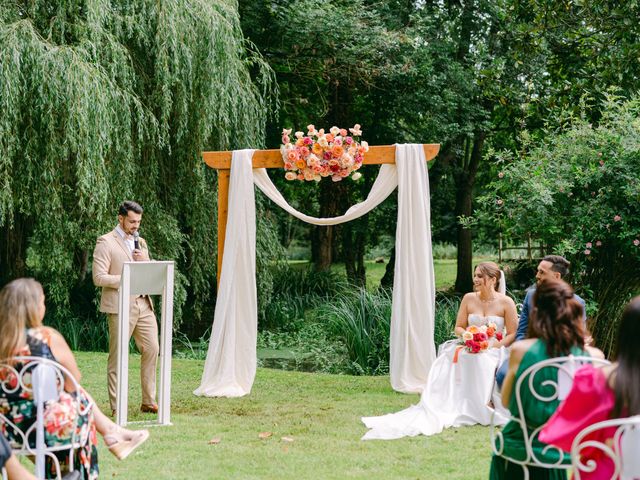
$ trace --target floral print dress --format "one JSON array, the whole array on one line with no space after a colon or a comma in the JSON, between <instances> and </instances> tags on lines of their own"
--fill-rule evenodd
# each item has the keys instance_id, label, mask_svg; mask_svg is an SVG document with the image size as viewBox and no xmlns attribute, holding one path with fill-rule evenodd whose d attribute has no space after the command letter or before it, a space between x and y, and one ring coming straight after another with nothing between
<instances>
[{"instance_id":1,"label":"floral print dress","mask_svg":"<svg viewBox=\"0 0 640 480\"><path fill-rule=\"evenodd\" d=\"M81 389L77 392L70 393L62 391L59 400L46 403L44 412L45 442L48 447L66 445L70 445L74 436L82 446L76 450L73 458L75 470L79 471L83 480L92 480L98 478L97 436L91 401L85 391ZM28 389L19 389L10 394L0 389L0 412L24 433L36 422L36 407L30 385ZM27 345L15 355L34 356L55 360L48 344L48 339L41 329L29 329L26 334ZM3 422L0 425L1 432L15 448L21 448L22 438L10 425ZM0 381L15 388L18 380L13 372L6 370L0 372ZM69 469L68 450L62 450L56 454L63 472ZM56 478L56 468L52 459L47 456L46 479ZM28 439L31 447L35 449L35 429ZM26 373L23 378L27 383L30 375ZM78 415L77 400L79 400L81 411ZM13 365L19 371L22 365Z\"/></svg>"}]
</instances>

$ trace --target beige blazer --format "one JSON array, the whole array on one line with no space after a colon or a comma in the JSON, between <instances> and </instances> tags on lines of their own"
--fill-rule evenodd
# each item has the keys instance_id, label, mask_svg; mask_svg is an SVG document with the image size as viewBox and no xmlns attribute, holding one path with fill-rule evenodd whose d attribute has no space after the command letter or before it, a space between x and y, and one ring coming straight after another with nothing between
<instances>
[{"instance_id":1,"label":"beige blazer","mask_svg":"<svg viewBox=\"0 0 640 480\"><path fill-rule=\"evenodd\" d=\"M95 285L102 288L100 311L105 313L118 314L119 292L120 280L124 262L133 261L130 251L119 233L115 229L110 232L98 238L93 256L92 277ZM141 236L139 239L139 245L146 260L150 259L146 242ZM131 297L131 303L133 303L135 297Z\"/></svg>"}]
</instances>

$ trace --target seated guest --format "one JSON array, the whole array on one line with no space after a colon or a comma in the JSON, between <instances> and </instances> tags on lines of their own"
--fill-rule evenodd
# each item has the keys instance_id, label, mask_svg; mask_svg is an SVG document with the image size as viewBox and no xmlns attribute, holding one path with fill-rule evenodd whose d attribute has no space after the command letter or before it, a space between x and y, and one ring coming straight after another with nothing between
<instances>
[{"instance_id":1,"label":"seated guest","mask_svg":"<svg viewBox=\"0 0 640 480\"><path fill-rule=\"evenodd\" d=\"M558 446L567 452L571 450L573 440L582 429L597 422L636 415L640 415L640 350L637 345L637 340L640 336L640 295L628 305L623 314L617 338L616 362L601 369L588 365L582 368L576 373L570 393L543 429L540 435L542 441ZM603 480L613 478L614 464L600 449L583 449L583 464L592 459L597 467L594 472L581 472L580 478L588 480ZM611 442L616 428L597 431L585 439L603 443Z\"/></svg>"},{"instance_id":2,"label":"seated guest","mask_svg":"<svg viewBox=\"0 0 640 480\"><path fill-rule=\"evenodd\" d=\"M529 323L528 338L514 343L510 355L509 366L502 390L502 400L514 416L518 416L518 407L513 390L518 379L527 368L543 360L568 355L589 355L602 357L602 353L598 350L584 345L583 316L583 307L575 298L571 287L562 280L553 279L540 282L533 297L533 306ZM556 409L559 402L540 402L525 386L520 393L527 426L530 434L549 419ZM511 421L502 430L504 445L504 454L515 459L525 460L525 450L523 434L519 424ZM494 480L503 479L524 479L524 471L521 466L494 455L491 462L490 478ZM551 393L545 382L550 380L557 383L557 369L543 369L535 376L532 388L541 395L547 395ZM567 478L564 469L551 469L528 467L531 479L548 479L552 480ZM543 448L546 446L534 438L532 446L538 457L544 459Z\"/></svg>"},{"instance_id":3,"label":"seated guest","mask_svg":"<svg viewBox=\"0 0 640 480\"><path fill-rule=\"evenodd\" d=\"M148 431L131 431L118 426L101 412L85 389L76 390L71 380L65 377L64 390L57 401L46 405L44 414L46 445L63 445L69 443L74 432L70 431L69 425L76 425L75 433L81 440L82 448L75 452L74 469L80 471L82 480L95 479L98 475L97 446L96 430L101 434L109 450L119 459L123 459L148 438ZM17 279L6 285L0 292L0 360L18 369L22 367L11 360L16 356L33 356L51 359L67 368L76 381L80 381L80 372L73 354L61 334L54 329L42 326L45 310L45 300L41 285L33 279ZM1 392L0 401L0 413L24 432L36 421L36 408L31 390L18 389L12 393ZM8 440L20 443L20 438L8 423L3 423L0 428ZM74 400L78 398L86 413L77 418ZM11 381L8 368L0 372L4 381ZM60 459L63 470L68 470L66 455L61 454ZM49 476L55 470L53 462L48 462Z\"/></svg>"},{"instance_id":4,"label":"seated guest","mask_svg":"<svg viewBox=\"0 0 640 480\"><path fill-rule=\"evenodd\" d=\"M528 330L529 314L533 307L532 302L537 285L546 280L558 279L563 279L569 272L570 262L563 257L558 255L547 255L540 261L536 271L536 284L527 290L522 306L518 321L518 325L515 340L517 341L525 339ZM496 380L499 387L501 388L508 369L509 361L508 356L501 364L496 373ZM585 303L583 299L574 293L574 298L583 306L583 321L586 328L586 314L584 310Z\"/></svg>"}]
</instances>

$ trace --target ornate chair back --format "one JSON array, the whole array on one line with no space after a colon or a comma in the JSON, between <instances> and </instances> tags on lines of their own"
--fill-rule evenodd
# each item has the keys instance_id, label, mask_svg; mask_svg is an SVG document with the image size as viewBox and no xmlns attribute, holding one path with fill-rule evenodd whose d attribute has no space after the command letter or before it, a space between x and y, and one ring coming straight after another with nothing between
<instances>
[{"instance_id":1,"label":"ornate chair back","mask_svg":"<svg viewBox=\"0 0 640 480\"><path fill-rule=\"evenodd\" d=\"M596 471L603 462L609 462L612 467L611 479L629 480L640 478L640 415L632 417L602 421L584 428L576 437L573 442L571 452L571 458L574 475L574 479L579 480L585 475Z\"/></svg>"},{"instance_id":2,"label":"ornate chair back","mask_svg":"<svg viewBox=\"0 0 640 480\"><path fill-rule=\"evenodd\" d=\"M518 412L516 416L510 415L509 421L515 423L522 433L523 441L522 449L524 458L514 458L504 451L504 438L502 432L492 420L490 429L493 452L511 462L522 465L525 480L529 478L529 466L552 469L568 469L572 467L569 461L560 448L550 445L543 445L542 454L535 451L534 446L538 443L538 436L544 425L531 425L531 421L527 417L524 409L523 394L525 390L536 399L536 403L541 405L545 404L556 403L564 399L570 390L575 372L582 366L588 363L596 365L607 365L611 363L607 360L584 356L576 356L570 355L540 361L529 367L517 378L514 388L514 393Z\"/></svg>"},{"instance_id":3,"label":"ornate chair back","mask_svg":"<svg viewBox=\"0 0 640 480\"><path fill-rule=\"evenodd\" d=\"M87 414L90 407L83 407L78 396L74 396L72 402L74 425L69 429L71 437L68 443L47 446L45 440L45 416L48 403L57 401L64 390L65 377L70 380L78 391L80 387L68 370L57 362L42 357L18 356L12 358L10 362L0 362L0 420L12 439L12 451L17 455L33 456L37 460L35 473L38 478L45 479L45 459L48 458L55 465L56 479L61 480L61 467L56 453L61 452L68 455L70 469L73 470L73 457L75 450L81 447L81 439L77 433L79 431L77 423L82 415ZM32 397L36 410L36 419L25 431L5 415L5 408L11 408L11 399L17 396L22 399Z\"/></svg>"}]
</instances>

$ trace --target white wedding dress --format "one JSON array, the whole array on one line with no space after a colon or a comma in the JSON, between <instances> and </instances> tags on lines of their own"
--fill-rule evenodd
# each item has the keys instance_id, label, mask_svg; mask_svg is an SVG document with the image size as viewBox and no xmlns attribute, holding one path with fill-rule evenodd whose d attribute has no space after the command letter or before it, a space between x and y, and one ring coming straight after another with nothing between
<instances>
[{"instance_id":1,"label":"white wedding dress","mask_svg":"<svg viewBox=\"0 0 640 480\"><path fill-rule=\"evenodd\" d=\"M408 436L437 434L447 427L479 424L486 425L490 424L493 410L488 406L490 398L497 407L495 423L501 426L507 422L508 411L502 406L497 388L493 388L495 380L495 372L505 353L505 348L490 348L484 352L476 354L469 353L464 349L460 349L454 364L456 350L460 345L457 339L440 345L438 355L429 372L428 379L419 403L399 412L376 417L363 417L362 421L370 429L361 439L394 439ZM472 313L468 318L468 324L479 326L494 322L498 331L504 331L504 318L497 316L484 316Z\"/></svg>"}]
</instances>

